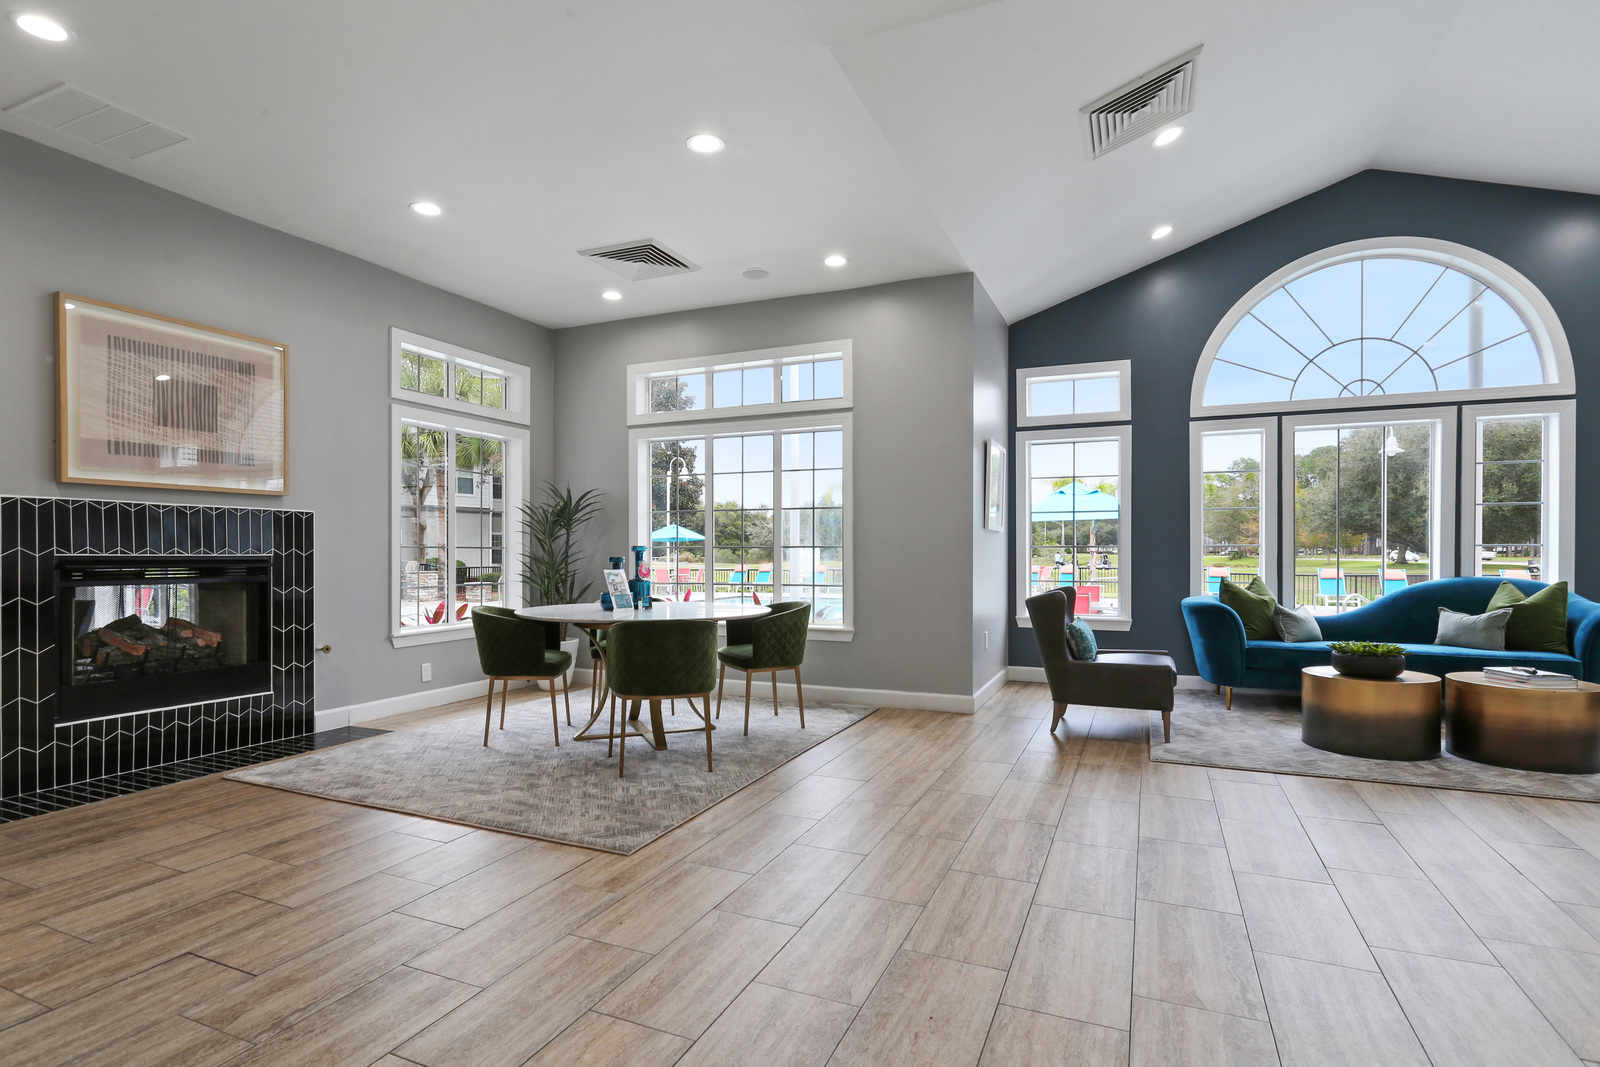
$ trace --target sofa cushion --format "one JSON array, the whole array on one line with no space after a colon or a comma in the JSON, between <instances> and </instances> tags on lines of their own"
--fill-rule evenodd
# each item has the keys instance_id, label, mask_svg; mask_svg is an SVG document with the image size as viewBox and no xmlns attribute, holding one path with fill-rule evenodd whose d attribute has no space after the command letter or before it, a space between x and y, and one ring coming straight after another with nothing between
<instances>
[{"instance_id":1,"label":"sofa cushion","mask_svg":"<svg viewBox=\"0 0 1600 1067\"><path fill-rule=\"evenodd\" d=\"M1578 675L1582 664L1574 657L1562 654L1518 651L1491 651L1433 644L1400 644L1405 651L1407 669L1444 676L1448 672L1474 670L1490 664L1523 665ZM1296 674L1305 667L1329 664L1331 657L1329 642L1250 641L1246 647L1245 665L1248 670Z\"/></svg>"},{"instance_id":2,"label":"sofa cushion","mask_svg":"<svg viewBox=\"0 0 1600 1067\"><path fill-rule=\"evenodd\" d=\"M1272 641L1250 641L1247 645L1245 660L1246 669L1279 672L1297 672L1306 667L1329 664L1332 652L1327 641L1309 642Z\"/></svg>"},{"instance_id":3,"label":"sofa cushion","mask_svg":"<svg viewBox=\"0 0 1600 1067\"><path fill-rule=\"evenodd\" d=\"M1512 613L1506 627L1505 646L1509 650L1554 652L1565 654L1570 652L1566 630L1568 587L1566 582L1554 583L1528 597L1508 581L1503 581L1489 602L1488 611L1509 607Z\"/></svg>"},{"instance_id":4,"label":"sofa cushion","mask_svg":"<svg viewBox=\"0 0 1600 1067\"><path fill-rule=\"evenodd\" d=\"M1287 642L1322 641L1322 632L1315 616L1306 605L1291 609L1280 603L1274 606L1273 617L1278 639Z\"/></svg>"},{"instance_id":5,"label":"sofa cushion","mask_svg":"<svg viewBox=\"0 0 1600 1067\"><path fill-rule=\"evenodd\" d=\"M1247 640L1272 640L1279 636L1273 620L1273 612L1277 604L1265 582L1257 574L1247 586L1240 586L1223 577L1219 584L1219 600L1239 614L1243 623Z\"/></svg>"},{"instance_id":6,"label":"sofa cushion","mask_svg":"<svg viewBox=\"0 0 1600 1067\"><path fill-rule=\"evenodd\" d=\"M1477 650L1506 651L1506 626L1512 616L1509 607L1478 614L1465 614L1440 606L1436 643L1442 646L1451 646Z\"/></svg>"}]
</instances>

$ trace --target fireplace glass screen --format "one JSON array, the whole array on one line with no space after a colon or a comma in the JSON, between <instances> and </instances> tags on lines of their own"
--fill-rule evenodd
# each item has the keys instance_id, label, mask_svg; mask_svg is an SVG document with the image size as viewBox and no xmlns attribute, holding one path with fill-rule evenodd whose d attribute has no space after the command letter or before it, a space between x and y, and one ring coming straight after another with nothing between
<instances>
[{"instance_id":1,"label":"fireplace glass screen","mask_svg":"<svg viewBox=\"0 0 1600 1067\"><path fill-rule=\"evenodd\" d=\"M58 718L74 719L219 699L270 688L266 635L269 565L247 561L139 565L72 561L59 568L62 678L58 694Z\"/></svg>"}]
</instances>

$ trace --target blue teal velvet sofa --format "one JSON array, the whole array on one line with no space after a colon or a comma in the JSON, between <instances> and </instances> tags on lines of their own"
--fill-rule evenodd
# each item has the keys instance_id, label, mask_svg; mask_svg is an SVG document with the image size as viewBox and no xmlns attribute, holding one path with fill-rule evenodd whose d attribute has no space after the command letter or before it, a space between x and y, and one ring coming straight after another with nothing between
<instances>
[{"instance_id":1,"label":"blue teal velvet sofa","mask_svg":"<svg viewBox=\"0 0 1600 1067\"><path fill-rule=\"evenodd\" d=\"M1366 606L1337 615L1318 616L1324 641L1291 643L1274 640L1247 640L1239 614L1215 597L1188 597L1180 603L1201 678L1218 686L1299 691L1301 668L1330 663L1330 642L1356 640L1394 643L1405 647L1407 668L1441 676L1452 671L1477 670L1489 665L1522 665L1568 674L1590 681L1600 680L1600 604L1573 594L1568 599L1567 632L1571 656L1548 652L1490 651L1434 644L1439 607L1470 614L1483 613L1502 579L1489 577L1462 577L1427 581L1393 592ZM1542 582L1511 579L1511 583L1527 595L1546 587Z\"/></svg>"}]
</instances>

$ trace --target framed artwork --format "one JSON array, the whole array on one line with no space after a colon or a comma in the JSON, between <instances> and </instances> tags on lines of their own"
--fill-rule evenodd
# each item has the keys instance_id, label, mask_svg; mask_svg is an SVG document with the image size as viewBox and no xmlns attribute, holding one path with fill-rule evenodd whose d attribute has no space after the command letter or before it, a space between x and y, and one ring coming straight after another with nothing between
<instances>
[{"instance_id":1,"label":"framed artwork","mask_svg":"<svg viewBox=\"0 0 1600 1067\"><path fill-rule=\"evenodd\" d=\"M57 292L57 477L60 482L281 495L287 490L287 352L284 345L70 294Z\"/></svg>"},{"instance_id":2,"label":"framed artwork","mask_svg":"<svg viewBox=\"0 0 1600 1067\"><path fill-rule=\"evenodd\" d=\"M991 438L987 443L985 475L985 505L984 526L985 530L1000 531L1005 530L1005 497L1007 449Z\"/></svg>"},{"instance_id":3,"label":"framed artwork","mask_svg":"<svg viewBox=\"0 0 1600 1067\"><path fill-rule=\"evenodd\" d=\"M603 570L603 578L614 610L630 610L634 607L633 600L628 584L626 572L622 570Z\"/></svg>"}]
</instances>

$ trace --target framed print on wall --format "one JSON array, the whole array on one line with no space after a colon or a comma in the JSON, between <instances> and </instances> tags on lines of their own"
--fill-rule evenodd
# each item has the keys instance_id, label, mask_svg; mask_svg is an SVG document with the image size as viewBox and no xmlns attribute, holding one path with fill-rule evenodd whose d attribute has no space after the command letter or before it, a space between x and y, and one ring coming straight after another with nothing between
<instances>
[{"instance_id":1,"label":"framed print on wall","mask_svg":"<svg viewBox=\"0 0 1600 1067\"><path fill-rule=\"evenodd\" d=\"M1002 532L1005 528L1005 506L1006 467L1007 449L991 438L987 443L985 475L985 506L984 529Z\"/></svg>"},{"instance_id":2,"label":"framed print on wall","mask_svg":"<svg viewBox=\"0 0 1600 1067\"><path fill-rule=\"evenodd\" d=\"M287 353L284 345L66 293L57 293L57 367L58 371L57 476L60 482L281 495L287 490Z\"/></svg>"}]
</instances>

